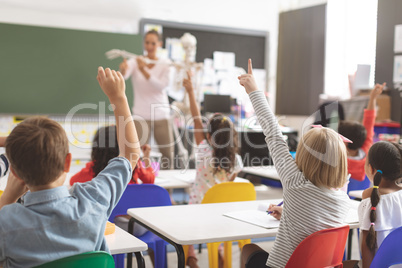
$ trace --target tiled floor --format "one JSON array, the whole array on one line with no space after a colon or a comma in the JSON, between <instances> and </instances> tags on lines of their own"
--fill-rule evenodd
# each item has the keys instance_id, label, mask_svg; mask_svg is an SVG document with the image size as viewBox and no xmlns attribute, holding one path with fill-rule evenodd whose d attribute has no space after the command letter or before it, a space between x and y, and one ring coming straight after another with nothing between
<instances>
[{"instance_id":1,"label":"tiled floor","mask_svg":"<svg viewBox=\"0 0 402 268\"><path fill-rule=\"evenodd\" d=\"M269 199L278 199L282 197L282 189L269 187L261 185L256 187L257 197L258 200ZM204 244L202 251L199 255L198 250L197 251L198 265L202 268L208 268L208 252ZM269 239L260 239L252 240L253 243L256 243L265 250L270 251L273 246L274 242L271 238ZM232 248L232 267L236 268L240 267L240 252L238 247L235 244ZM168 256L168 268L172 268L177 267L177 256L175 251L170 245L168 248L169 251ZM352 259L361 259L358 251L358 245L355 231L353 238L352 249ZM144 256L146 264L146 267L153 267L151 262L148 256ZM133 261L134 267L136 267L136 263L134 259Z\"/></svg>"}]
</instances>

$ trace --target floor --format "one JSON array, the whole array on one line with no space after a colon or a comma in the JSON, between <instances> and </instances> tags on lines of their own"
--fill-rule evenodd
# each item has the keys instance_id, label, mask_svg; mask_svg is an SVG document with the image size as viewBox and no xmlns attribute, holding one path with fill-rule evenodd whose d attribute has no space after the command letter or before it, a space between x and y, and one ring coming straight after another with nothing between
<instances>
[{"instance_id":1,"label":"floor","mask_svg":"<svg viewBox=\"0 0 402 268\"><path fill-rule=\"evenodd\" d=\"M278 199L282 197L282 188L277 188L269 187L264 185L256 186L257 198L258 200L269 199ZM197 252L198 264L200 268L208 268L208 252L204 243L201 254ZM269 252L273 246L274 242L273 238L253 239L252 242L258 244L260 247ZM168 248L168 268L172 268L177 267L177 256L175 251L173 247L169 245ZM235 244L232 248L232 267L236 268L240 267L240 250ZM355 231L353 236L352 243L352 259L360 259L360 254L358 250L358 244ZM144 255L146 267L153 267L149 257L150 256ZM136 267L136 262L133 258L133 267ZM179 203L180 201L180 194L175 196L179 198ZM195 248L198 249L198 247Z\"/></svg>"}]
</instances>

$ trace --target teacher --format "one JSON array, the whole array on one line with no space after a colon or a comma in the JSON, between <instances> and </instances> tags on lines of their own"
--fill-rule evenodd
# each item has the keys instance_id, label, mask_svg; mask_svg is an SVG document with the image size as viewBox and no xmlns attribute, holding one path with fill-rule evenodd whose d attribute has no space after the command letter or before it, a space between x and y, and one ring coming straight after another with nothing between
<instances>
[{"instance_id":1,"label":"teacher","mask_svg":"<svg viewBox=\"0 0 402 268\"><path fill-rule=\"evenodd\" d=\"M146 52L146 56L139 56L134 59L124 60L119 67L120 71L126 80L131 77L134 93L134 103L133 107L134 121L140 140L141 145L148 144L151 136L151 129L153 129L154 137L162 156L160 165L161 169L173 169L174 141L170 116L170 109L167 94L165 88L169 85L170 61L168 60L158 59L156 55L158 47L160 47L162 43L160 34L154 30L146 32L144 39L144 48Z\"/></svg>"}]
</instances>

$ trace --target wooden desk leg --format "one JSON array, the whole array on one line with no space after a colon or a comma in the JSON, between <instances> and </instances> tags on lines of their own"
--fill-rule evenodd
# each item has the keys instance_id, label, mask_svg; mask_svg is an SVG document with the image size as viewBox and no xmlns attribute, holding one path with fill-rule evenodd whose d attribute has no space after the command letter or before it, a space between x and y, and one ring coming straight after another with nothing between
<instances>
[{"instance_id":1,"label":"wooden desk leg","mask_svg":"<svg viewBox=\"0 0 402 268\"><path fill-rule=\"evenodd\" d=\"M176 243L165 236L154 230L148 226L139 221L138 221L132 217L131 217L129 221L128 229L131 231L133 230L134 222L142 226L155 234L175 247L177 253L178 259L178 268L185 268L185 257L182 245ZM131 254L127 254L127 268L131 268L132 266L132 252ZM138 263L138 258L137 261Z\"/></svg>"},{"instance_id":2,"label":"wooden desk leg","mask_svg":"<svg viewBox=\"0 0 402 268\"><path fill-rule=\"evenodd\" d=\"M137 267L140 268L145 268L145 262L143 257L142 252L135 252L135 254L137 262Z\"/></svg>"}]
</instances>

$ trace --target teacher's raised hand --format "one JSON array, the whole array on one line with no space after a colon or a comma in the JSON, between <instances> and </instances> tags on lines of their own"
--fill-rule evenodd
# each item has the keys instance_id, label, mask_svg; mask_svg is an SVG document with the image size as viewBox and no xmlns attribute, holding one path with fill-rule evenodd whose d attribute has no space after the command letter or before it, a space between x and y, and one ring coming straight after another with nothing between
<instances>
[{"instance_id":1,"label":"teacher's raised hand","mask_svg":"<svg viewBox=\"0 0 402 268\"><path fill-rule=\"evenodd\" d=\"M257 85L254 78L252 71L252 62L250 58L248 61L248 72L249 73L238 76L239 81L240 85L241 85L245 88L247 93L249 94L254 91L256 91L258 90Z\"/></svg>"}]
</instances>

